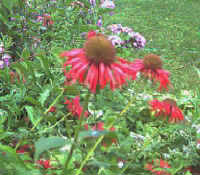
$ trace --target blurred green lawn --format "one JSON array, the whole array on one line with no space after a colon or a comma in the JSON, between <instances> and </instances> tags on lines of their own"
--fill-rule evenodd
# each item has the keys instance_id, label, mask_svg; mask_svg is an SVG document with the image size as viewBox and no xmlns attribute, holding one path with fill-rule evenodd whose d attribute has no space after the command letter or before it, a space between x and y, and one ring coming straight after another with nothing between
<instances>
[{"instance_id":1,"label":"blurred green lawn","mask_svg":"<svg viewBox=\"0 0 200 175\"><path fill-rule=\"evenodd\" d=\"M186 89L193 89L200 90L200 79L197 73L194 69L194 66L200 68L200 1L198 0L115 0L116 7L114 16L104 17L105 21L104 20L105 25L116 23L133 28L134 31L140 33L147 39L147 43L145 49L139 51L135 51L130 54L131 59L142 57L148 53L154 53L159 55L163 58L164 64L164 68L171 72L171 80L175 90Z\"/></svg>"}]
</instances>

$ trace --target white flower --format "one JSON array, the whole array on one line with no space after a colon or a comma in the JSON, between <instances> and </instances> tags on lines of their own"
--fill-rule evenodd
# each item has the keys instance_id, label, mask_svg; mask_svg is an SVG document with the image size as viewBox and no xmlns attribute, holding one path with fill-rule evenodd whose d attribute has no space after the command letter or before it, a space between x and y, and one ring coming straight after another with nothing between
<instances>
[{"instance_id":1,"label":"white flower","mask_svg":"<svg viewBox=\"0 0 200 175\"><path fill-rule=\"evenodd\" d=\"M124 164L123 161L119 161L118 163L118 167L121 168L122 168Z\"/></svg>"}]
</instances>

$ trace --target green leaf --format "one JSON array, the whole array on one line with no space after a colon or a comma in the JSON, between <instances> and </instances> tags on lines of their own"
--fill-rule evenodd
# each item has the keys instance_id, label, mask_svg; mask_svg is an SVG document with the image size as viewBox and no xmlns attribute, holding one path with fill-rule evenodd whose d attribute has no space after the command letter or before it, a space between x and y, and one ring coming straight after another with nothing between
<instances>
[{"instance_id":1,"label":"green leaf","mask_svg":"<svg viewBox=\"0 0 200 175\"><path fill-rule=\"evenodd\" d=\"M21 57L22 58L26 60L28 60L30 56L30 53L28 49L24 48L22 52Z\"/></svg>"},{"instance_id":2,"label":"green leaf","mask_svg":"<svg viewBox=\"0 0 200 175\"><path fill-rule=\"evenodd\" d=\"M24 101L29 102L34 105L40 106L40 102L39 102L32 97L28 96L26 96L24 100Z\"/></svg>"},{"instance_id":3,"label":"green leaf","mask_svg":"<svg viewBox=\"0 0 200 175\"><path fill-rule=\"evenodd\" d=\"M40 105L44 106L44 104L50 94L50 89L49 88L51 87L47 86L48 87L44 88L44 90L40 95L39 99L37 100L42 104Z\"/></svg>"},{"instance_id":4,"label":"green leaf","mask_svg":"<svg viewBox=\"0 0 200 175\"><path fill-rule=\"evenodd\" d=\"M200 69L199 69L195 67L194 68L196 71L200 79Z\"/></svg>"},{"instance_id":5,"label":"green leaf","mask_svg":"<svg viewBox=\"0 0 200 175\"><path fill-rule=\"evenodd\" d=\"M17 154L15 150L8 146L0 144L0 150L1 152L5 152L5 155L4 156L0 156L0 159L6 161L11 162L9 163L14 162L12 163L20 165L24 167L25 167L24 161L20 159L20 158Z\"/></svg>"},{"instance_id":6,"label":"green leaf","mask_svg":"<svg viewBox=\"0 0 200 175\"><path fill-rule=\"evenodd\" d=\"M36 122L39 121L39 118L37 114L32 106L25 106L25 108L28 114L28 117L34 126L38 123Z\"/></svg>"},{"instance_id":7,"label":"green leaf","mask_svg":"<svg viewBox=\"0 0 200 175\"><path fill-rule=\"evenodd\" d=\"M39 58L39 60L41 64L41 65L45 71L47 75L51 77L52 79L52 76L49 68L50 68L49 64L48 59L43 56L45 55L41 55L36 57L38 60Z\"/></svg>"},{"instance_id":8,"label":"green leaf","mask_svg":"<svg viewBox=\"0 0 200 175\"><path fill-rule=\"evenodd\" d=\"M11 10L16 3L16 0L2 0L3 5L8 9Z\"/></svg>"},{"instance_id":9,"label":"green leaf","mask_svg":"<svg viewBox=\"0 0 200 175\"><path fill-rule=\"evenodd\" d=\"M7 111L0 109L0 128L1 126L6 120L8 116L8 115Z\"/></svg>"},{"instance_id":10,"label":"green leaf","mask_svg":"<svg viewBox=\"0 0 200 175\"><path fill-rule=\"evenodd\" d=\"M44 137L40 138L36 143L35 141L35 160L37 160L39 158L40 154L51 149L56 148L62 147L69 142L65 139L57 136L53 136L51 137L46 138Z\"/></svg>"},{"instance_id":11,"label":"green leaf","mask_svg":"<svg viewBox=\"0 0 200 175\"><path fill-rule=\"evenodd\" d=\"M26 71L27 73L27 67L26 67L18 62L19 63L12 64L12 68L16 70L17 71L20 76L22 72L24 74Z\"/></svg>"}]
</instances>

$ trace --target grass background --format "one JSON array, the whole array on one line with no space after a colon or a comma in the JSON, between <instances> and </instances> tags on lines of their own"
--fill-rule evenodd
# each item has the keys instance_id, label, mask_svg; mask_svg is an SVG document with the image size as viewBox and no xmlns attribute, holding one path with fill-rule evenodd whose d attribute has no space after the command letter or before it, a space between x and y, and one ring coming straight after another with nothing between
<instances>
[{"instance_id":1,"label":"grass background","mask_svg":"<svg viewBox=\"0 0 200 175\"><path fill-rule=\"evenodd\" d=\"M161 56L164 62L164 69L171 71L171 79L175 92L181 89L194 90L200 90L200 80L194 66L200 69L200 1L196 0L115 0L116 7L113 16L105 15L104 18L104 24L107 25L115 23L130 27L136 32L140 33L146 38L147 42L146 46L143 50L133 51L128 55L132 60L139 57L141 58L148 53L154 53Z\"/></svg>"}]
</instances>

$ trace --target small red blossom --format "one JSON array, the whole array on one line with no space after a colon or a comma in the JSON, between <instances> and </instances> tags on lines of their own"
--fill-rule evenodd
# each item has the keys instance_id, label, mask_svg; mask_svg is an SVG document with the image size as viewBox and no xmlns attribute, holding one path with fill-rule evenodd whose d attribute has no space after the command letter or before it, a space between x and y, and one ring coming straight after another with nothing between
<instances>
[{"instance_id":1,"label":"small red blossom","mask_svg":"<svg viewBox=\"0 0 200 175\"><path fill-rule=\"evenodd\" d=\"M54 106L52 106L48 111L48 112L52 112L52 113L56 111L56 107Z\"/></svg>"},{"instance_id":2,"label":"small red blossom","mask_svg":"<svg viewBox=\"0 0 200 175\"><path fill-rule=\"evenodd\" d=\"M53 167L50 165L50 160L39 160L38 159L37 164L41 165L44 169L48 169Z\"/></svg>"},{"instance_id":3,"label":"small red blossom","mask_svg":"<svg viewBox=\"0 0 200 175\"><path fill-rule=\"evenodd\" d=\"M22 146L20 146L20 147L17 151L16 149L16 153L20 154L24 154L25 152L29 152L30 150L30 145L26 144Z\"/></svg>"},{"instance_id":4,"label":"small red blossom","mask_svg":"<svg viewBox=\"0 0 200 175\"><path fill-rule=\"evenodd\" d=\"M136 77L136 72L129 66L129 62L123 59L116 56L116 51L110 40L109 41L106 37L101 34L97 34L93 31L88 32L88 36L83 48L77 49L73 49L69 51L65 51L60 54L61 58L66 57L67 59L64 65L64 74L66 78L66 83L72 84L77 81L81 84L88 86L92 93L96 93L97 88L103 89L109 82L111 90L119 88L126 83L126 79L130 79L131 76L134 80ZM70 71L66 70L66 66L71 66Z\"/></svg>"},{"instance_id":5,"label":"small red blossom","mask_svg":"<svg viewBox=\"0 0 200 175\"><path fill-rule=\"evenodd\" d=\"M80 119L82 111L83 111L83 108L80 104L80 98L81 97L77 96L76 97L71 100L71 101L67 99L64 103L65 104L67 104L67 109L73 114L71 115L78 116L79 120ZM86 112L85 110L84 115L86 118L89 114L89 112L87 111Z\"/></svg>"},{"instance_id":6,"label":"small red blossom","mask_svg":"<svg viewBox=\"0 0 200 175\"><path fill-rule=\"evenodd\" d=\"M54 22L53 21L51 18L51 16L47 14L44 14L43 17L43 26L48 26L53 25Z\"/></svg>"},{"instance_id":7,"label":"small red blossom","mask_svg":"<svg viewBox=\"0 0 200 175\"><path fill-rule=\"evenodd\" d=\"M93 130L102 131L104 130L104 123L103 122L99 122L99 124L98 122L96 126L95 124L92 128Z\"/></svg>"},{"instance_id":8,"label":"small red blossom","mask_svg":"<svg viewBox=\"0 0 200 175\"><path fill-rule=\"evenodd\" d=\"M156 99L154 100L153 100L149 102L151 109L151 110L156 112L155 116L157 117L160 116L169 117L169 122L172 123L178 122L184 120L184 117L181 110L177 106L175 101L171 99L167 99L163 101L160 101Z\"/></svg>"},{"instance_id":9,"label":"small red blossom","mask_svg":"<svg viewBox=\"0 0 200 175\"><path fill-rule=\"evenodd\" d=\"M163 69L162 68L162 61L159 56L153 54L149 54L144 57L144 59L138 59L134 60L131 66L136 72L141 72L142 74L143 75L151 80L155 81L156 82L160 82L160 85L158 89L159 90L165 89L168 90L168 86L171 85L169 78L170 74L169 72Z\"/></svg>"},{"instance_id":10,"label":"small red blossom","mask_svg":"<svg viewBox=\"0 0 200 175\"><path fill-rule=\"evenodd\" d=\"M152 163L150 163L146 164L145 169L152 172L153 174L158 175L170 175L170 173L166 172L168 171L162 170L155 170L158 168L167 169L172 167L165 161L161 159L159 160L157 159L156 161L152 161Z\"/></svg>"},{"instance_id":11,"label":"small red blossom","mask_svg":"<svg viewBox=\"0 0 200 175\"><path fill-rule=\"evenodd\" d=\"M53 21L51 18L51 16L47 14L43 14L42 16L37 16L37 20L38 22L42 22L42 25L46 27L52 25L53 25L54 22Z\"/></svg>"}]
</instances>

